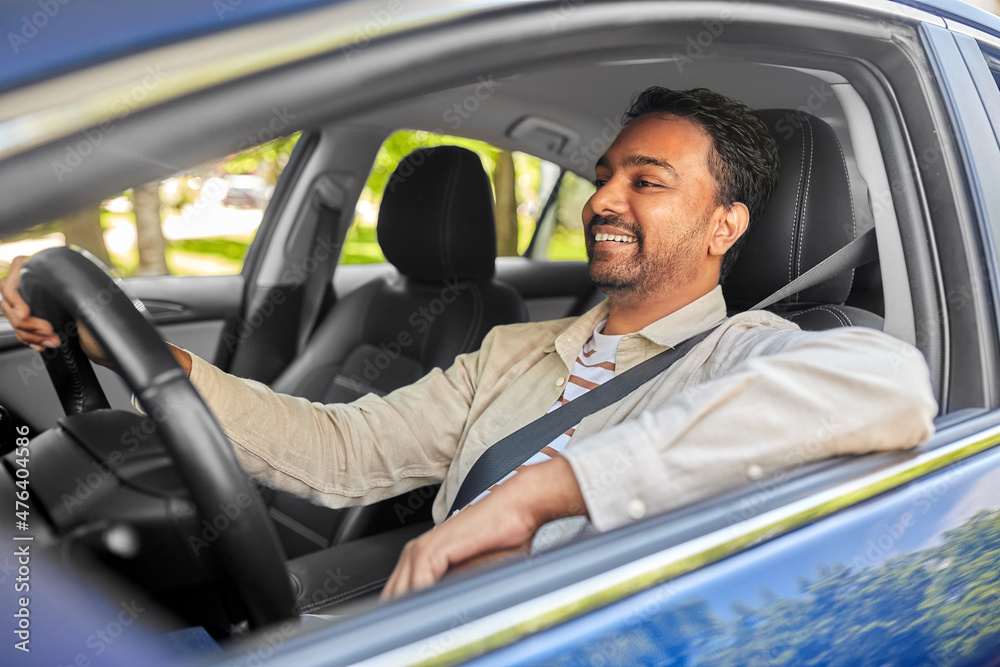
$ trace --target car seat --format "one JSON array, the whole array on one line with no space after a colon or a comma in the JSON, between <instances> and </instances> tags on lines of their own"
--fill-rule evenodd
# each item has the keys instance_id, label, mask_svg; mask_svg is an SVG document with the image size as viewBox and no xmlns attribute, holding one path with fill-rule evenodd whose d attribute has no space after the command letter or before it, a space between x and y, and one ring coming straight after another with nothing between
<instances>
[{"instance_id":1,"label":"car seat","mask_svg":"<svg viewBox=\"0 0 1000 667\"><path fill-rule=\"evenodd\" d=\"M385 256L397 272L371 280L344 297L322 318L303 350L270 386L274 391L300 396L319 402L348 402L370 392L383 394L418 380L434 367L447 368L458 354L477 350L489 329L497 325L527 321L527 310L519 294L511 287L494 279L496 252L496 232L491 184L478 156L467 149L450 146L417 149L401 161L387 183L377 222L378 241ZM369 534L381 524L400 526L398 519L392 512L393 499L370 506L340 510L319 507L284 492L264 491L289 558Z\"/></svg>"},{"instance_id":2,"label":"car seat","mask_svg":"<svg viewBox=\"0 0 1000 667\"><path fill-rule=\"evenodd\" d=\"M853 160L843 149L833 128L823 120L800 110L770 109L758 112L776 141L780 159L779 182L760 219L749 229L745 245L722 287L730 312L749 309L874 226L866 186ZM854 325L882 329L884 309L878 261L840 274L820 284L783 299L769 309L795 322L803 329L815 330Z\"/></svg>"}]
</instances>

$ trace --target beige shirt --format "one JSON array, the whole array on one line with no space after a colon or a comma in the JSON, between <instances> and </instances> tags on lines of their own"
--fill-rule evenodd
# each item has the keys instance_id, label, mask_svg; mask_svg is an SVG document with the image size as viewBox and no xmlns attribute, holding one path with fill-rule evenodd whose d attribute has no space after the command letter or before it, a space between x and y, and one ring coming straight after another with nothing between
<instances>
[{"instance_id":1,"label":"beige shirt","mask_svg":"<svg viewBox=\"0 0 1000 667\"><path fill-rule=\"evenodd\" d=\"M716 324L723 324L665 372L619 402L583 419L564 452L580 483L592 524L599 530L609 530L646 516L677 508L802 464L838 455L914 447L932 434L936 407L924 358L915 348L878 331L854 327L803 333L797 326L767 311L745 312L728 319L720 287L619 342L616 375ZM443 483L433 508L436 523L443 521L465 475L487 447L542 415L559 396L579 350L609 309L607 300L580 318L500 326L490 331L479 351L459 356L448 370L434 369L419 381L382 397L370 394L348 404L323 404L275 393L261 383L233 377L194 357L191 378L218 419L245 469L262 483L334 507L372 503L430 483Z\"/></svg>"}]
</instances>

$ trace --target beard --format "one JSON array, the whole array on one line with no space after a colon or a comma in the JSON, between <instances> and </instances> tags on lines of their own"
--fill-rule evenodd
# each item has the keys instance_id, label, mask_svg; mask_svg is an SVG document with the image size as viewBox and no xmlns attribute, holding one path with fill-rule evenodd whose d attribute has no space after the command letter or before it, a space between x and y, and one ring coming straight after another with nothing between
<instances>
[{"instance_id":1,"label":"beard","mask_svg":"<svg viewBox=\"0 0 1000 667\"><path fill-rule=\"evenodd\" d=\"M669 289L681 287L697 276L708 219L687 226L653 248L637 223L621 216L613 215L602 216L596 215L586 225L586 247L588 258L588 278L595 286L620 303L638 303L653 295ZM597 252L594 247L592 228L600 224L616 227L636 237L637 241L629 245L635 248L625 257L618 253Z\"/></svg>"}]
</instances>

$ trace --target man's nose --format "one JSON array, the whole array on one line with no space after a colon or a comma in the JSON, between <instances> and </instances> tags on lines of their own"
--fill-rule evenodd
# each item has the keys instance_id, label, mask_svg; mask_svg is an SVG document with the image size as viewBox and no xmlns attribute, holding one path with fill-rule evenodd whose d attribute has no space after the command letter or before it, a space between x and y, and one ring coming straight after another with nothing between
<instances>
[{"instance_id":1,"label":"man's nose","mask_svg":"<svg viewBox=\"0 0 1000 667\"><path fill-rule=\"evenodd\" d=\"M614 179L611 179L598 188L588 203L593 212L598 215L603 215L607 213L613 213L620 214L624 213L625 203L621 186L619 182Z\"/></svg>"}]
</instances>

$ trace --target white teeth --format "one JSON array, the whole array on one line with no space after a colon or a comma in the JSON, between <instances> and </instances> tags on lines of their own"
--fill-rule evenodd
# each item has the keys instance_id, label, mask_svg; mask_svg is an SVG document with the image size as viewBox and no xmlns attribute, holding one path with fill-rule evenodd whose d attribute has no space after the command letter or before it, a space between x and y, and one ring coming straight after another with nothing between
<instances>
[{"instance_id":1,"label":"white teeth","mask_svg":"<svg viewBox=\"0 0 1000 667\"><path fill-rule=\"evenodd\" d=\"M631 243L636 242L637 238L624 235L614 235L603 233L599 233L594 235L595 241L613 241L627 243Z\"/></svg>"}]
</instances>

